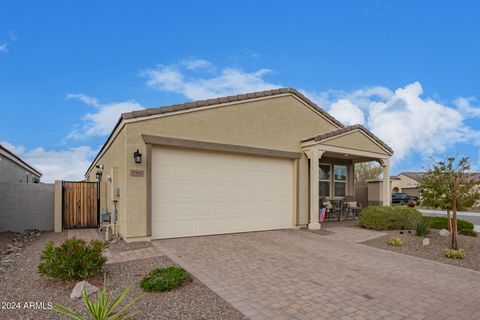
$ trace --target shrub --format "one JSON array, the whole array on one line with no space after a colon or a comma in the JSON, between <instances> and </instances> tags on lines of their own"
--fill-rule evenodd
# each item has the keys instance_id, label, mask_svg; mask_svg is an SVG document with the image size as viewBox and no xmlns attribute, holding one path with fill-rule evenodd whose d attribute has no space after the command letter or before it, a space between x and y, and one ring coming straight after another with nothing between
<instances>
[{"instance_id":1,"label":"shrub","mask_svg":"<svg viewBox=\"0 0 480 320\"><path fill-rule=\"evenodd\" d=\"M129 319L139 314L139 311L127 314L126 313L130 308L138 302L139 297L126 304L122 304L123 301L129 293L130 288L126 288L118 297L112 300L110 299L110 295L106 290L106 282L103 288L99 290L96 298L89 298L85 291L82 292L82 300L88 312L91 317L87 318L82 314L62 306L55 303L53 305L53 309L72 319L84 319L107 320L122 320Z\"/></svg>"},{"instance_id":2,"label":"shrub","mask_svg":"<svg viewBox=\"0 0 480 320\"><path fill-rule=\"evenodd\" d=\"M187 282L191 281L191 278L187 271L182 268L174 266L164 268L159 268L155 269L150 272L141 280L140 285L143 290L148 292L155 291L159 292L168 291L176 288Z\"/></svg>"},{"instance_id":3,"label":"shrub","mask_svg":"<svg viewBox=\"0 0 480 320\"><path fill-rule=\"evenodd\" d=\"M430 232L430 226L428 221L422 217L418 218L413 219L412 224L416 234L416 236L423 237Z\"/></svg>"},{"instance_id":4,"label":"shrub","mask_svg":"<svg viewBox=\"0 0 480 320\"><path fill-rule=\"evenodd\" d=\"M464 259L465 257L465 253L463 249L453 250L455 249L445 249L444 252L444 256L448 258L455 259Z\"/></svg>"},{"instance_id":5,"label":"shrub","mask_svg":"<svg viewBox=\"0 0 480 320\"><path fill-rule=\"evenodd\" d=\"M478 233L471 229L461 229L460 232L462 235L476 237L478 236Z\"/></svg>"},{"instance_id":6,"label":"shrub","mask_svg":"<svg viewBox=\"0 0 480 320\"><path fill-rule=\"evenodd\" d=\"M430 224L431 228L436 229L448 229L448 219L449 218L445 217L424 216L424 217ZM468 229L472 230L474 229L474 225L470 222L462 219L457 219L457 226L458 230Z\"/></svg>"},{"instance_id":7,"label":"shrub","mask_svg":"<svg viewBox=\"0 0 480 320\"><path fill-rule=\"evenodd\" d=\"M398 237L391 237L388 242L390 244L388 245L399 247L397 246L401 246L403 245L403 241Z\"/></svg>"},{"instance_id":8,"label":"shrub","mask_svg":"<svg viewBox=\"0 0 480 320\"><path fill-rule=\"evenodd\" d=\"M97 240L87 243L85 240L72 238L64 241L59 247L56 247L53 241L49 241L42 253L40 265L38 267L38 272L43 276L70 281L74 281L88 278L99 274L107 259L101 254L105 247L105 243Z\"/></svg>"},{"instance_id":9,"label":"shrub","mask_svg":"<svg viewBox=\"0 0 480 320\"><path fill-rule=\"evenodd\" d=\"M421 213L414 208L395 206L368 206L361 211L359 222L361 226L365 228L377 230L394 230L411 229L411 221L412 221L421 217Z\"/></svg>"}]
</instances>

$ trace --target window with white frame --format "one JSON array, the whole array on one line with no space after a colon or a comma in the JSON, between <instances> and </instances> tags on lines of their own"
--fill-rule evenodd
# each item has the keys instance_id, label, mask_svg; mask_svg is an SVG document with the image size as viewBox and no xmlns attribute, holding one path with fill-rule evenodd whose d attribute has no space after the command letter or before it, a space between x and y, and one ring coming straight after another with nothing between
<instances>
[{"instance_id":1,"label":"window with white frame","mask_svg":"<svg viewBox=\"0 0 480 320\"><path fill-rule=\"evenodd\" d=\"M320 164L319 167L319 196L325 198L330 196L331 174L331 165L329 164Z\"/></svg>"},{"instance_id":2,"label":"window with white frame","mask_svg":"<svg viewBox=\"0 0 480 320\"><path fill-rule=\"evenodd\" d=\"M337 197L343 197L346 195L347 173L347 166L343 165L334 165L334 176L333 174L334 182L334 196Z\"/></svg>"}]
</instances>

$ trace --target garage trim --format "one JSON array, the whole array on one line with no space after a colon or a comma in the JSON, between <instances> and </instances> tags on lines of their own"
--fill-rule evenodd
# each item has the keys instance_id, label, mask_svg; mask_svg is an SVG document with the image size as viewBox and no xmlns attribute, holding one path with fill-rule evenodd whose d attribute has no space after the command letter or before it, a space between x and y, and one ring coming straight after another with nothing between
<instances>
[{"instance_id":1,"label":"garage trim","mask_svg":"<svg viewBox=\"0 0 480 320\"><path fill-rule=\"evenodd\" d=\"M236 145L208 142L168 137L142 134L142 138L146 144L147 171L146 180L147 185L146 196L147 203L146 204L147 211L146 232L149 237L152 235L152 179L152 145L160 145L174 147L179 147L211 151L216 151L247 154L262 156L285 158L295 160L295 164L296 170L294 170L295 176L295 184L294 186L296 190L295 195L295 213L296 221L298 221L299 209L298 201L299 167L298 159L301 159L302 153L279 150Z\"/></svg>"},{"instance_id":2,"label":"garage trim","mask_svg":"<svg viewBox=\"0 0 480 320\"><path fill-rule=\"evenodd\" d=\"M299 152L295 152L271 149L270 149L237 145L208 142L175 138L142 134L142 138L146 144L150 144L167 146L188 148L211 151L216 151L238 153L255 155L272 157L276 157L292 159L298 159L303 155Z\"/></svg>"}]
</instances>

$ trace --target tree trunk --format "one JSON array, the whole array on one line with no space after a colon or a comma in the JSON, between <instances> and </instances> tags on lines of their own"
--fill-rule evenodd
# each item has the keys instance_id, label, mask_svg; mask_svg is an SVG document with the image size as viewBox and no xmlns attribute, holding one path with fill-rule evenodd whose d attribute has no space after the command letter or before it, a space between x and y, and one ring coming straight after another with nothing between
<instances>
[{"instance_id":1,"label":"tree trunk","mask_svg":"<svg viewBox=\"0 0 480 320\"><path fill-rule=\"evenodd\" d=\"M457 198L456 200L457 195L458 183L458 179L457 175L455 175L454 180L453 201L452 217L451 236L451 248L455 250L459 249L458 248L457 239L457 217L456 206Z\"/></svg>"},{"instance_id":2,"label":"tree trunk","mask_svg":"<svg viewBox=\"0 0 480 320\"><path fill-rule=\"evenodd\" d=\"M451 227L451 218L450 209L447 209L447 228L450 233L451 233L452 228Z\"/></svg>"}]
</instances>

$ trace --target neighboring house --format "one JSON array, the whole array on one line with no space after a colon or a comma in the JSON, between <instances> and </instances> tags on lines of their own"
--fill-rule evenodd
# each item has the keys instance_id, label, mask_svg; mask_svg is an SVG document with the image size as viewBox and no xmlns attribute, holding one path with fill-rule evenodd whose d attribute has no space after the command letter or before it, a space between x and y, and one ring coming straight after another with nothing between
<instances>
[{"instance_id":1,"label":"neighboring house","mask_svg":"<svg viewBox=\"0 0 480 320\"><path fill-rule=\"evenodd\" d=\"M42 174L19 157L10 151L4 146L0 145L0 183L39 183L41 178Z\"/></svg>"},{"instance_id":2,"label":"neighboring house","mask_svg":"<svg viewBox=\"0 0 480 320\"><path fill-rule=\"evenodd\" d=\"M423 176L426 172L402 172L395 176L390 177L391 181L391 192L403 192L409 195L415 196L420 198L420 191L419 187L420 181ZM466 175L467 179L472 179L477 181L480 180L480 173L467 173ZM475 205L475 207L480 207L480 202Z\"/></svg>"},{"instance_id":3,"label":"neighboring house","mask_svg":"<svg viewBox=\"0 0 480 320\"><path fill-rule=\"evenodd\" d=\"M159 108L141 110L123 114L84 176L87 181L97 181L97 176L107 183L107 202L110 209L117 208L120 234L128 241L288 228L299 226L320 229L319 218L320 199L341 199L354 197L354 163L378 160L383 165L384 186L389 186L389 166L392 149L361 125L345 126L293 88L279 89L199 101ZM383 193L383 204L390 204L390 188L386 187Z\"/></svg>"},{"instance_id":4,"label":"neighboring house","mask_svg":"<svg viewBox=\"0 0 480 320\"><path fill-rule=\"evenodd\" d=\"M413 196L420 197L419 186L419 181L425 172L402 172L395 176L391 177L391 187L392 192L403 192L409 195Z\"/></svg>"}]
</instances>

